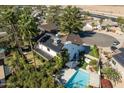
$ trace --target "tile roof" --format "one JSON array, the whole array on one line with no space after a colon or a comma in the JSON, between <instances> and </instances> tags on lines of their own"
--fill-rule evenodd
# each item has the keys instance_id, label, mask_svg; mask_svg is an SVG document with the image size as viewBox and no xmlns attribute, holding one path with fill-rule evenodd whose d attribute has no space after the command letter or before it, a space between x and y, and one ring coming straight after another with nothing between
<instances>
[{"instance_id":1,"label":"tile roof","mask_svg":"<svg viewBox=\"0 0 124 93\"><path fill-rule=\"evenodd\" d=\"M54 30L57 30L58 28L55 24L51 23L42 23L39 27L46 31L49 31L50 32Z\"/></svg>"},{"instance_id":2,"label":"tile roof","mask_svg":"<svg viewBox=\"0 0 124 93\"><path fill-rule=\"evenodd\" d=\"M75 34L69 34L67 38L67 41L71 41L72 43L79 44L83 44L82 40L79 35Z\"/></svg>"}]
</instances>

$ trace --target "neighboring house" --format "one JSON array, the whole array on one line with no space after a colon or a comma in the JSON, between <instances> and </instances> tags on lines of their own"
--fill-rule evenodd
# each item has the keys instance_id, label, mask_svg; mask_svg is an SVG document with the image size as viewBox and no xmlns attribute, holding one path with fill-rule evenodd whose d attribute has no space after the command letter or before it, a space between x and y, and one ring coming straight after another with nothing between
<instances>
[{"instance_id":1,"label":"neighboring house","mask_svg":"<svg viewBox=\"0 0 124 93\"><path fill-rule=\"evenodd\" d=\"M91 25L87 23L83 28L82 30L85 31L92 31L93 29L92 25Z\"/></svg>"},{"instance_id":2,"label":"neighboring house","mask_svg":"<svg viewBox=\"0 0 124 93\"><path fill-rule=\"evenodd\" d=\"M105 19L105 21L104 19L101 25L103 27L109 26L114 27L118 27L118 23L113 21L109 19Z\"/></svg>"},{"instance_id":3,"label":"neighboring house","mask_svg":"<svg viewBox=\"0 0 124 93\"><path fill-rule=\"evenodd\" d=\"M2 37L8 34L6 33L8 32L0 32L0 37Z\"/></svg>"},{"instance_id":4,"label":"neighboring house","mask_svg":"<svg viewBox=\"0 0 124 93\"><path fill-rule=\"evenodd\" d=\"M83 44L83 42L79 35L77 34L69 34L67 37L66 41L70 41L75 44L80 44L78 45Z\"/></svg>"},{"instance_id":5,"label":"neighboring house","mask_svg":"<svg viewBox=\"0 0 124 93\"><path fill-rule=\"evenodd\" d=\"M35 18L37 26L38 25L41 25L41 22L42 24L45 20L44 15L43 17L43 12L38 10L36 7L32 7L33 12L32 10L31 16ZM38 26L38 27L39 27L40 26Z\"/></svg>"},{"instance_id":6,"label":"neighboring house","mask_svg":"<svg viewBox=\"0 0 124 93\"><path fill-rule=\"evenodd\" d=\"M5 59L4 49L0 49L0 87L3 87L5 84L5 77L4 64L4 57Z\"/></svg>"},{"instance_id":7,"label":"neighboring house","mask_svg":"<svg viewBox=\"0 0 124 93\"><path fill-rule=\"evenodd\" d=\"M49 60L56 56L58 52L59 53L62 49L63 45L61 42L60 38L56 35L56 36L52 34L48 33L46 33L42 36L41 37L38 41L38 45L36 45L35 49L34 49L36 53L37 53L41 56L47 60Z\"/></svg>"},{"instance_id":8,"label":"neighboring house","mask_svg":"<svg viewBox=\"0 0 124 93\"><path fill-rule=\"evenodd\" d=\"M120 72L121 72L122 77L124 78L124 48L120 48L119 50L121 51L117 53L112 56L112 61L111 62L114 68L115 68Z\"/></svg>"},{"instance_id":9,"label":"neighboring house","mask_svg":"<svg viewBox=\"0 0 124 93\"><path fill-rule=\"evenodd\" d=\"M0 59L0 87L3 87L5 84L5 77L4 64L4 59Z\"/></svg>"},{"instance_id":10,"label":"neighboring house","mask_svg":"<svg viewBox=\"0 0 124 93\"><path fill-rule=\"evenodd\" d=\"M0 49L0 59L4 59L5 57L5 49L1 48Z\"/></svg>"},{"instance_id":11,"label":"neighboring house","mask_svg":"<svg viewBox=\"0 0 124 93\"><path fill-rule=\"evenodd\" d=\"M58 28L54 23L49 23L43 22L45 23L41 23L38 27L41 31L54 32L55 32L59 29Z\"/></svg>"}]
</instances>

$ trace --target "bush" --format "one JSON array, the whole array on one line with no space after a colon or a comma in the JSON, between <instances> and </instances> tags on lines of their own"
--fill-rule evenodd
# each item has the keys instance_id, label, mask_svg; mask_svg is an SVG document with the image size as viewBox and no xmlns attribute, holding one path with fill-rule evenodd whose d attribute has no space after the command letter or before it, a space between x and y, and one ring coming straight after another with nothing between
<instances>
[{"instance_id":1,"label":"bush","mask_svg":"<svg viewBox=\"0 0 124 93\"><path fill-rule=\"evenodd\" d=\"M96 45L95 44L92 48L91 46L91 50L89 54L94 57L99 58L99 51Z\"/></svg>"},{"instance_id":2,"label":"bush","mask_svg":"<svg viewBox=\"0 0 124 93\"><path fill-rule=\"evenodd\" d=\"M120 73L116 70L110 67L106 67L102 69L102 73L109 79L116 83L120 82L122 77Z\"/></svg>"},{"instance_id":3,"label":"bush","mask_svg":"<svg viewBox=\"0 0 124 93\"><path fill-rule=\"evenodd\" d=\"M99 67L97 66L92 67L96 70L94 71L98 71L99 69Z\"/></svg>"},{"instance_id":4,"label":"bush","mask_svg":"<svg viewBox=\"0 0 124 93\"><path fill-rule=\"evenodd\" d=\"M94 66L92 65L97 65L97 61L95 60L91 60L93 61L90 61L89 65Z\"/></svg>"},{"instance_id":5,"label":"bush","mask_svg":"<svg viewBox=\"0 0 124 93\"><path fill-rule=\"evenodd\" d=\"M89 63L84 62L84 64L82 66L83 69L87 69L86 68L88 64Z\"/></svg>"}]
</instances>

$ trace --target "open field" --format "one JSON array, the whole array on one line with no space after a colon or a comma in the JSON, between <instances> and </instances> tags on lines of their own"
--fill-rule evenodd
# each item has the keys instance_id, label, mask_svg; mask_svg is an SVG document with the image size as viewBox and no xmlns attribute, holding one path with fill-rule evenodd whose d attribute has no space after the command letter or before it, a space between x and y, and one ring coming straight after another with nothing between
<instances>
[{"instance_id":1,"label":"open field","mask_svg":"<svg viewBox=\"0 0 124 93\"><path fill-rule=\"evenodd\" d=\"M123 16L124 18L124 12L123 9L124 11L124 6L120 6L112 5L114 6L110 5L111 6L107 5L100 5L102 6L98 5L85 5L81 6L77 6L87 11L93 11L102 12L109 13L113 15L119 16Z\"/></svg>"}]
</instances>

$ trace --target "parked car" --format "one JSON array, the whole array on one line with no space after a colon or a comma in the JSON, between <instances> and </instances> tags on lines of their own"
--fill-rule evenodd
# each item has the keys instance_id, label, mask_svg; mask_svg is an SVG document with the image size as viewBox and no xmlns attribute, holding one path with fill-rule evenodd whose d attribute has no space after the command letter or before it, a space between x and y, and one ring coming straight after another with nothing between
<instances>
[{"instance_id":1,"label":"parked car","mask_svg":"<svg viewBox=\"0 0 124 93\"><path fill-rule=\"evenodd\" d=\"M111 46L111 50L114 51L119 48L116 48L118 47L113 46Z\"/></svg>"},{"instance_id":2,"label":"parked car","mask_svg":"<svg viewBox=\"0 0 124 93\"><path fill-rule=\"evenodd\" d=\"M120 44L120 42L118 41L114 41L113 45L115 46Z\"/></svg>"}]
</instances>

